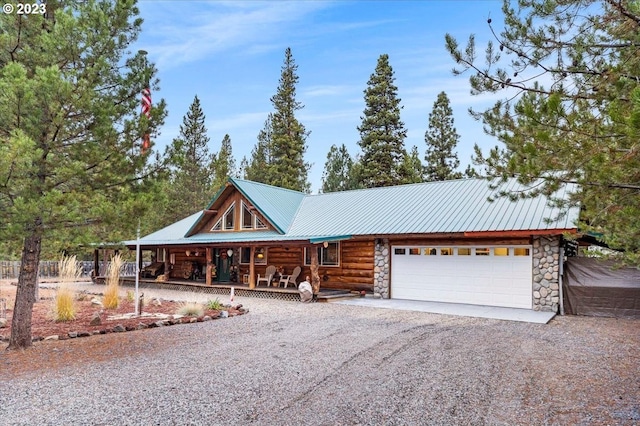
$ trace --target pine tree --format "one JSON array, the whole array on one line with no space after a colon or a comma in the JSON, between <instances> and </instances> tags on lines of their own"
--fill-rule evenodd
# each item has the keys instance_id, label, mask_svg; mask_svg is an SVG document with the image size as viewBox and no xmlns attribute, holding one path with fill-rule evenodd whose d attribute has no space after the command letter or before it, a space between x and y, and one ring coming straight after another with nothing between
<instances>
[{"instance_id":1,"label":"pine tree","mask_svg":"<svg viewBox=\"0 0 640 426\"><path fill-rule=\"evenodd\" d=\"M322 178L322 192L326 193L349 190L357 188L357 181L354 177L353 165L354 163L345 145L343 143L339 148L335 145L332 145L328 154Z\"/></svg>"},{"instance_id":2,"label":"pine tree","mask_svg":"<svg viewBox=\"0 0 640 426\"><path fill-rule=\"evenodd\" d=\"M362 122L358 129L361 138L359 144L363 152L359 169L359 183L364 187L392 186L409 180L403 165L406 152L404 145L404 140L407 134L404 124L400 119L400 100L397 96L397 88L394 84L395 79L393 70L389 63L388 55L384 54L379 57L375 71L369 79L367 88L364 92L366 105Z\"/></svg>"},{"instance_id":3,"label":"pine tree","mask_svg":"<svg viewBox=\"0 0 640 426\"><path fill-rule=\"evenodd\" d=\"M167 155L171 171L170 199L181 207L180 211L172 210L168 212L174 221L204 208L211 196L212 173L210 167L213 158L209 151L208 144L210 140L206 133L205 118L199 99L196 95L187 113L183 118L183 122L180 126L179 136L173 140L167 151Z\"/></svg>"},{"instance_id":4,"label":"pine tree","mask_svg":"<svg viewBox=\"0 0 640 426\"><path fill-rule=\"evenodd\" d=\"M217 154L213 158L211 166L211 170L213 171L213 179L212 190L215 192L225 183L228 177L231 177L236 175L235 159L233 158L231 140L229 135L226 133L221 143L221 147Z\"/></svg>"},{"instance_id":5,"label":"pine tree","mask_svg":"<svg viewBox=\"0 0 640 426\"><path fill-rule=\"evenodd\" d=\"M410 183L418 183L423 182L423 167L417 147L413 145L411 152L405 155L402 166L405 179L403 183L409 184Z\"/></svg>"},{"instance_id":6,"label":"pine tree","mask_svg":"<svg viewBox=\"0 0 640 426\"><path fill-rule=\"evenodd\" d=\"M310 165L304 161L304 154L306 150L306 140L308 133L303 124L296 119L295 113L303 108L302 103L296 100L296 85L299 79L296 73L298 67L295 63L290 48L285 50L285 58L277 91L271 100L275 110L272 116L270 142L269 148L272 159L269 169L268 183L279 187L308 192L310 187L307 177Z\"/></svg>"},{"instance_id":7,"label":"pine tree","mask_svg":"<svg viewBox=\"0 0 640 426\"><path fill-rule=\"evenodd\" d=\"M272 142L273 114L269 113L263 128L258 135L258 140L256 146L252 149L251 158L248 162L244 157L241 166L244 172L244 178L252 181L270 184L272 181L272 174L271 170L272 166L272 159L271 150Z\"/></svg>"},{"instance_id":8,"label":"pine tree","mask_svg":"<svg viewBox=\"0 0 640 426\"><path fill-rule=\"evenodd\" d=\"M424 173L426 181L441 181L461 178L463 174L455 170L459 167L459 161L455 150L460 138L454 126L454 121L452 109L450 107L449 99L445 92L441 92L434 103L432 111L429 115L429 120L428 129L425 134L425 140L427 147L425 158L426 163Z\"/></svg>"},{"instance_id":9,"label":"pine tree","mask_svg":"<svg viewBox=\"0 0 640 426\"><path fill-rule=\"evenodd\" d=\"M581 232L592 232L608 245L625 251L627 261L640 266L640 173L640 87L638 83L640 26L640 7L637 1L589 1L538 2L505 0L503 6L506 24L502 32L496 31L488 19L489 30L496 40L488 42L483 55L476 55L475 37L471 34L466 47L461 48L450 34L445 37L447 49L458 66L453 74L470 73L471 94L498 93L507 90L494 106L483 111L472 111L474 117L483 122L485 131L499 140L501 144L485 154L476 146L475 164L484 166L488 177L505 179L515 175L523 184L535 183L535 189L527 195L551 194L560 186L570 182L579 184L569 203L581 207Z\"/></svg>"},{"instance_id":10,"label":"pine tree","mask_svg":"<svg viewBox=\"0 0 640 426\"><path fill-rule=\"evenodd\" d=\"M9 348L14 349L32 346L31 319L36 292L37 275L43 244L64 235L70 244L105 230L100 241L113 241L113 230L131 229L132 207L137 204L131 197L138 189L131 185L154 173L146 164L150 151L140 154L141 136L147 132L152 134L165 117L164 102L154 102L150 119L140 118L140 92L150 83L155 92L158 83L151 80L156 71L140 51L133 56L128 52L142 28L135 2L66 2L47 2L47 13L43 15L0 14L0 86L0 213L0 240L21 241L23 246Z\"/></svg>"}]
</instances>

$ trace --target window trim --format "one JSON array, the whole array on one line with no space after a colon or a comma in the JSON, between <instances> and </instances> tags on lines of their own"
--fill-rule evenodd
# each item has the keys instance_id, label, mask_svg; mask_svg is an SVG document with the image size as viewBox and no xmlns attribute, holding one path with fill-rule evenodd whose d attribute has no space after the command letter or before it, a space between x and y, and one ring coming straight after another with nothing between
<instances>
[{"instance_id":1,"label":"window trim","mask_svg":"<svg viewBox=\"0 0 640 426\"><path fill-rule=\"evenodd\" d=\"M250 253L251 247L241 246L240 251L239 264L244 265L250 265ZM257 256L259 248L264 250L264 258L260 260L254 257L254 265L267 265L268 250L266 246L262 246L260 247L256 247L255 256ZM245 250L249 251L249 262L243 262L243 251Z\"/></svg>"},{"instance_id":2,"label":"window trim","mask_svg":"<svg viewBox=\"0 0 640 426\"><path fill-rule=\"evenodd\" d=\"M222 227L224 231L231 231L235 230L235 202L233 202L227 209L223 215L222 216ZM226 218L233 209L233 212L231 216L233 221L232 226L231 228L227 228Z\"/></svg>"},{"instance_id":3,"label":"window trim","mask_svg":"<svg viewBox=\"0 0 640 426\"><path fill-rule=\"evenodd\" d=\"M330 245L335 244L337 252L337 264L324 264L324 259L322 254L324 246L320 245L315 249L319 250L318 257L318 266L325 267L340 267L341 255L340 257L341 249L340 242L339 241L335 242L328 242L329 246L326 248L328 249ZM311 266L310 260L307 264L307 253L308 247L304 247L303 256L303 262L304 266Z\"/></svg>"}]
</instances>

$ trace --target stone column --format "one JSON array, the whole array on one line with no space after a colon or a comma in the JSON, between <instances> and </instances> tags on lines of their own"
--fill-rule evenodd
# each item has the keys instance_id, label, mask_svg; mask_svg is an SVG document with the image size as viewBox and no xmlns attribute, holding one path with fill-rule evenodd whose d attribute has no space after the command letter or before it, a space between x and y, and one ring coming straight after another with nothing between
<instances>
[{"instance_id":1,"label":"stone column","mask_svg":"<svg viewBox=\"0 0 640 426\"><path fill-rule=\"evenodd\" d=\"M549 237L537 236L533 240L533 254L532 258L533 266L533 286L532 290L533 308L536 311L547 311L558 312L559 304L559 262L561 261L560 236Z\"/></svg>"},{"instance_id":2,"label":"stone column","mask_svg":"<svg viewBox=\"0 0 640 426\"><path fill-rule=\"evenodd\" d=\"M374 297L388 299L390 296L389 288L390 276L390 248L388 239L377 239L375 244L374 261Z\"/></svg>"}]
</instances>

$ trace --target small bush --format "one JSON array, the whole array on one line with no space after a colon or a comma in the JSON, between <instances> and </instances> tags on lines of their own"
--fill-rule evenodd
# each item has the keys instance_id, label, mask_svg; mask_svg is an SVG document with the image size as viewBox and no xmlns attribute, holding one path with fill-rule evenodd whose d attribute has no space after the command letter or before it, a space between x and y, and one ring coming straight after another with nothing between
<instances>
[{"instance_id":1,"label":"small bush","mask_svg":"<svg viewBox=\"0 0 640 426\"><path fill-rule=\"evenodd\" d=\"M134 301L135 296L134 291L130 290L128 290L127 293L127 301L132 302Z\"/></svg>"},{"instance_id":2,"label":"small bush","mask_svg":"<svg viewBox=\"0 0 640 426\"><path fill-rule=\"evenodd\" d=\"M188 316L199 317L204 315L204 309L202 305L198 303L192 302L188 302L190 303L185 303L181 305L177 312L178 315Z\"/></svg>"},{"instance_id":3,"label":"small bush","mask_svg":"<svg viewBox=\"0 0 640 426\"><path fill-rule=\"evenodd\" d=\"M209 300L206 305L208 309L213 310L221 310L223 306L222 305L222 304L218 298L214 299L216 300Z\"/></svg>"},{"instance_id":4,"label":"small bush","mask_svg":"<svg viewBox=\"0 0 640 426\"><path fill-rule=\"evenodd\" d=\"M58 289L56 293L54 308L55 321L62 322L71 321L75 319L76 313L74 302L74 296L72 290L66 285L61 285Z\"/></svg>"}]
</instances>

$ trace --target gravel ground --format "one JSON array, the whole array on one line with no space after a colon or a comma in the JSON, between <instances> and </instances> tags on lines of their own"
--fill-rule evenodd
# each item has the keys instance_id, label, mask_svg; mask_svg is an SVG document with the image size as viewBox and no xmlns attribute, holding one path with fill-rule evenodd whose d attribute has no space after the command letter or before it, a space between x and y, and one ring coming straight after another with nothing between
<instances>
[{"instance_id":1,"label":"gravel ground","mask_svg":"<svg viewBox=\"0 0 640 426\"><path fill-rule=\"evenodd\" d=\"M332 304L309 304L237 297L235 301L250 309L248 315L216 321L92 337L62 342L40 342L24 354L0 351L0 425L219 425L226 424L286 425L559 424L640 424L640 321L579 317L557 317L546 325L460 317ZM11 368L21 356L42 357L43 365L17 375ZM175 292L155 292L168 299L194 299L194 295L180 296Z\"/></svg>"}]
</instances>

